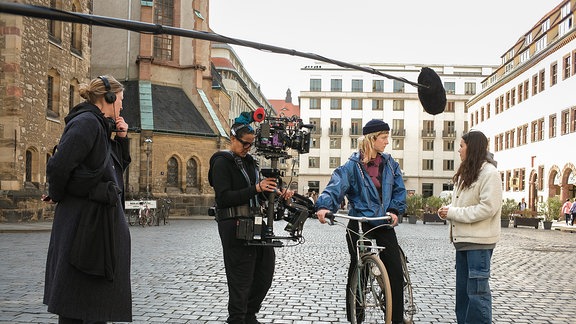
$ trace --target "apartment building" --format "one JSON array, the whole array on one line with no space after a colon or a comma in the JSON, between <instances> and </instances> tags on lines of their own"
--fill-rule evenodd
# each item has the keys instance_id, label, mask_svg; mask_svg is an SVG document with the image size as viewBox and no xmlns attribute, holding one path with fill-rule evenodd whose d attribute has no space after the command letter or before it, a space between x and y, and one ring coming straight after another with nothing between
<instances>
[{"instance_id":1,"label":"apartment building","mask_svg":"<svg viewBox=\"0 0 576 324\"><path fill-rule=\"evenodd\" d=\"M372 118L383 119L391 126L391 141L386 149L400 164L408 191L428 196L435 195L452 188L451 178L459 165L458 145L460 136L469 129L466 103L480 88L481 81L491 74L495 66L465 65L379 64L366 64L362 65L390 75L416 81L422 67L427 66L435 70L443 82L447 95L447 105L444 113L434 116L425 112L418 99L417 88L399 81L319 62L301 69L309 88L301 92L300 99L301 116L305 121L315 125L312 135L310 153L300 156L299 192L322 191L328 182L334 169L345 162L353 151L357 150L358 139L362 134L362 126Z\"/></svg>"},{"instance_id":2,"label":"apartment building","mask_svg":"<svg viewBox=\"0 0 576 324\"><path fill-rule=\"evenodd\" d=\"M576 33L574 27L574 9L576 1L566 0L561 2L547 13L519 38L502 56L501 64L490 76L483 80L481 92L468 102L468 121L472 127L481 130L489 137L490 145L489 149L494 152L501 174L505 197L519 201L524 197L532 209L536 210L538 203L552 196L558 196L563 200L576 197L575 187L576 179L576 159L571 149L576 141L576 101L573 92L576 87Z\"/></svg>"}]
</instances>

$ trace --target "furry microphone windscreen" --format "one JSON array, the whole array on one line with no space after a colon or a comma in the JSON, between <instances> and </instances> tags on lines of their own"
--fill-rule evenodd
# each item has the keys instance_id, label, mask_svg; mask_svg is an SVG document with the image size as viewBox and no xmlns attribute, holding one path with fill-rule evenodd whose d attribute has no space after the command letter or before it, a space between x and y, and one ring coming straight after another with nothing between
<instances>
[{"instance_id":1,"label":"furry microphone windscreen","mask_svg":"<svg viewBox=\"0 0 576 324\"><path fill-rule=\"evenodd\" d=\"M425 111L430 114L435 115L443 112L445 108L447 100L446 99L446 93L440 78L434 70L425 66L421 71L418 78L418 83L422 85L428 86L428 88L424 87L418 87L418 97Z\"/></svg>"}]
</instances>

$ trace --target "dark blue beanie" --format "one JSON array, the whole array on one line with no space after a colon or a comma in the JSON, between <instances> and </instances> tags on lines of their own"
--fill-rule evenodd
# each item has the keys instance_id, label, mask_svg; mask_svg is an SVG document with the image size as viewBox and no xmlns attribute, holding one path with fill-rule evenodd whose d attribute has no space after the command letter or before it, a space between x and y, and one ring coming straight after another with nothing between
<instances>
[{"instance_id":1,"label":"dark blue beanie","mask_svg":"<svg viewBox=\"0 0 576 324\"><path fill-rule=\"evenodd\" d=\"M388 124L381 120L373 119L366 123L362 130L363 131L363 135L366 135L372 133L383 131L390 131L390 128Z\"/></svg>"}]
</instances>

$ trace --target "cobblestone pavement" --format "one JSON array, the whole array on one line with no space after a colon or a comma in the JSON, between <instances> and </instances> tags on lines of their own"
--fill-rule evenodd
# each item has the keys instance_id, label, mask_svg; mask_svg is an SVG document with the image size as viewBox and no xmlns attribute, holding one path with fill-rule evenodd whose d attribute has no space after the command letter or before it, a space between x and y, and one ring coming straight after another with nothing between
<instances>
[{"instance_id":1,"label":"cobblestone pavement","mask_svg":"<svg viewBox=\"0 0 576 324\"><path fill-rule=\"evenodd\" d=\"M175 220L170 225L157 227L131 227L132 239L132 266L134 323L224 323L226 318L227 291L220 245L214 220ZM576 294L576 234L556 231L519 227L503 229L501 242L497 246L493 257L491 285L493 293L493 323L574 323L574 302ZM274 282L259 316L262 323L345 323L344 291L348 257L344 242L344 229L337 226L320 225L316 220L309 220L305 225L306 242L302 245L277 249L277 264ZM403 224L396 228L399 239L409 259L418 312L415 316L415 323L454 323L454 250L447 238L448 226L441 224ZM57 323L56 316L47 313L42 301L44 266L50 232L0 233L0 323ZM282 223L275 223L277 235L282 232Z\"/></svg>"}]
</instances>

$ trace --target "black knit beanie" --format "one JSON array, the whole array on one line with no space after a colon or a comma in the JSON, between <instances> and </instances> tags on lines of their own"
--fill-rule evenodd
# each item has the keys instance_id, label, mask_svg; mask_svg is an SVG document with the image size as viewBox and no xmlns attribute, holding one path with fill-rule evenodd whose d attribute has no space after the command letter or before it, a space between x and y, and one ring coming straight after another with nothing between
<instances>
[{"instance_id":1,"label":"black knit beanie","mask_svg":"<svg viewBox=\"0 0 576 324\"><path fill-rule=\"evenodd\" d=\"M366 123L362 130L363 131L363 135L366 135L372 133L383 131L390 131L390 128L388 124L381 120L375 119L373 119Z\"/></svg>"}]
</instances>

